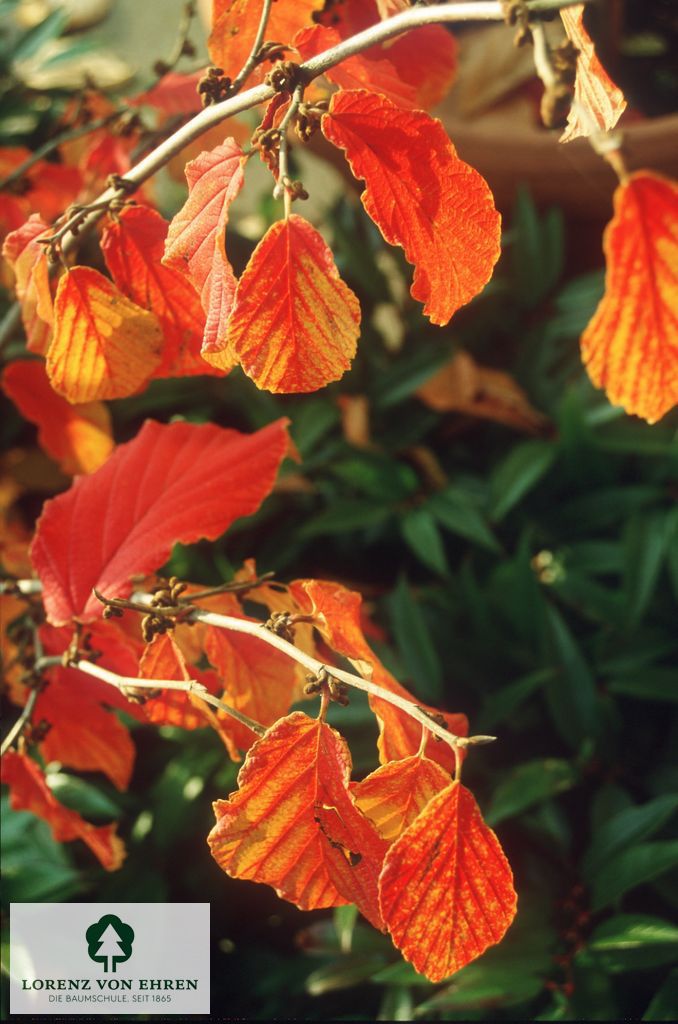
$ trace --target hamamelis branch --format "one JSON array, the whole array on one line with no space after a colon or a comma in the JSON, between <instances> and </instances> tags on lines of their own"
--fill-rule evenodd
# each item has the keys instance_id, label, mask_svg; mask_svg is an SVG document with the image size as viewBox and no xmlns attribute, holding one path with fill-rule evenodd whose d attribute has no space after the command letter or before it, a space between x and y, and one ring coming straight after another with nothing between
<instances>
[{"instance_id":1,"label":"hamamelis branch","mask_svg":"<svg viewBox=\"0 0 678 1024\"><path fill-rule=\"evenodd\" d=\"M376 24L305 62L300 67L304 82L308 82L348 58L414 28L437 23L451 23L476 20L499 21L504 20L504 7L496 0L474 0L466 2L411 8ZM137 188L164 166L184 148L211 128L226 119L269 100L276 94L274 88L267 84L262 84L206 108L179 129L125 174L125 189L108 188L91 204L95 208L87 219L80 217L76 225L78 233L97 221L108 204ZM579 0L532 0L526 5L530 14L546 13L574 5ZM68 252L75 243L75 236L68 231L68 221L60 231L62 251Z\"/></svg>"},{"instance_id":2,"label":"hamamelis branch","mask_svg":"<svg viewBox=\"0 0 678 1024\"><path fill-rule=\"evenodd\" d=\"M220 628L253 636L274 647L309 670L315 676L329 675L353 687L385 701L397 707L445 742L454 749L458 749L493 742L496 737L482 736L462 737L452 733L414 703L356 674L328 665L300 650L288 641L279 636L262 624L249 620L193 608L184 621L198 621ZM150 607L152 596L144 593L136 593L131 597L134 604Z\"/></svg>"}]
</instances>

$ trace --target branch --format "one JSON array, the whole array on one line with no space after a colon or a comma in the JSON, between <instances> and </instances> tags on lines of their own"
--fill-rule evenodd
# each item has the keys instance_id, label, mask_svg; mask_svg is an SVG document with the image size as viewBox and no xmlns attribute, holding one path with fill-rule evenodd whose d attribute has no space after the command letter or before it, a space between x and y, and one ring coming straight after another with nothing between
<instances>
[{"instance_id":1,"label":"branch","mask_svg":"<svg viewBox=\"0 0 678 1024\"><path fill-rule=\"evenodd\" d=\"M43 656L43 649L36 624L32 624L34 660L32 675L33 679L33 687L19 717L7 734L0 747L0 756L4 755L22 735L30 722L37 698L43 687L43 683L40 674L46 660Z\"/></svg>"},{"instance_id":2,"label":"branch","mask_svg":"<svg viewBox=\"0 0 678 1024\"><path fill-rule=\"evenodd\" d=\"M309 82L347 58L414 28L436 23L452 23L473 20L500 21L504 20L504 10L499 0L473 0L466 2L410 8L363 31L314 57L300 66L305 83ZM187 145L224 120L271 99L276 94L272 86L262 84L206 108L179 129L125 174L126 188L133 191L164 166ZM88 218L79 217L78 232L97 222L107 204L124 195L124 190L109 187L92 202L93 210ZM535 14L558 10L575 4L579 0L533 0L527 5L530 13ZM62 251L69 252L75 243L75 236L66 230L63 234Z\"/></svg>"},{"instance_id":3,"label":"branch","mask_svg":"<svg viewBox=\"0 0 678 1024\"><path fill-rule=\"evenodd\" d=\"M326 674L387 702L397 707L445 742L455 750L494 741L495 737L481 736L461 737L450 732L414 703L358 675L327 665L300 650L291 643L274 633L263 625L249 620L195 609L186 615L186 621L199 621L217 627L253 636L274 647L306 668L316 676ZM135 593L131 598L134 603L150 609L152 596L144 593Z\"/></svg>"}]
</instances>

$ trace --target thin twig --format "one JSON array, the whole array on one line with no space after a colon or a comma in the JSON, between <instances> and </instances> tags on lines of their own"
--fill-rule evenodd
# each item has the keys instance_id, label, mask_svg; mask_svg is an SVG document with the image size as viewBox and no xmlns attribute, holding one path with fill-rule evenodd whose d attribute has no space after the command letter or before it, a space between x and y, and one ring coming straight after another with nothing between
<instances>
[{"instance_id":1,"label":"thin twig","mask_svg":"<svg viewBox=\"0 0 678 1024\"><path fill-rule=\"evenodd\" d=\"M38 677L39 672L38 665L41 661L44 662L43 649L36 624L32 622L33 649L35 657L34 668L36 675L33 681L34 685L31 691L19 717L10 730L0 746L0 756L10 749L23 733L30 723L35 704L43 685L42 681Z\"/></svg>"},{"instance_id":2,"label":"thin twig","mask_svg":"<svg viewBox=\"0 0 678 1024\"><path fill-rule=\"evenodd\" d=\"M288 109L281 121L278 130L280 134L279 139L278 179L273 194L275 199L284 198L284 214L286 221L289 217L291 210L292 194L290 188L289 170L288 166L289 146L287 135L287 130L297 113L303 97L304 87L301 83L294 90Z\"/></svg>"},{"instance_id":3,"label":"thin twig","mask_svg":"<svg viewBox=\"0 0 678 1024\"><path fill-rule=\"evenodd\" d=\"M235 95L240 89L256 65L259 52L263 43L272 5L272 0L264 0L262 11L258 28L250 53L244 65L233 81L230 87L230 91L231 95Z\"/></svg>"}]
</instances>

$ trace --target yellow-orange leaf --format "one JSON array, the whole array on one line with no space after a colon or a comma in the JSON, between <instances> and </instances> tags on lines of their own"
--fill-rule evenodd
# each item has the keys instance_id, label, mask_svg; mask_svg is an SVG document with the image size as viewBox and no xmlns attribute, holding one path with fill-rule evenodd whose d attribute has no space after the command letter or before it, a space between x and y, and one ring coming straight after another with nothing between
<instances>
[{"instance_id":1,"label":"yellow-orange leaf","mask_svg":"<svg viewBox=\"0 0 678 1024\"><path fill-rule=\"evenodd\" d=\"M217 801L214 806L217 822L207 839L216 862L231 876L272 885L281 897L308 911L355 902L373 924L382 927L377 904L377 880L386 847L367 818L356 808L348 789L352 761L345 741L325 723L296 712L276 723L250 750L238 776L238 790L226 801ZM335 830L342 830L347 842L335 837Z\"/></svg>"},{"instance_id":2,"label":"yellow-orange leaf","mask_svg":"<svg viewBox=\"0 0 678 1024\"><path fill-rule=\"evenodd\" d=\"M375 221L387 243L402 246L407 260L415 266L411 295L424 304L424 312L434 324L445 325L455 312L481 291L490 278L500 251L500 219L487 183L478 172L461 160L439 121L422 111L402 110L383 96L362 90L339 92L332 97L328 113L322 117L322 132L329 141L344 150L354 175L367 183L361 198L367 214Z\"/></svg>"},{"instance_id":3,"label":"yellow-orange leaf","mask_svg":"<svg viewBox=\"0 0 678 1024\"><path fill-rule=\"evenodd\" d=\"M10 364L2 375L2 389L15 404L25 418L38 426L38 440L43 450L58 462L65 474L72 475L93 472L107 459L113 448L110 414L106 406L99 402L72 405L55 393L48 380L42 360L22 360Z\"/></svg>"},{"instance_id":4,"label":"yellow-orange leaf","mask_svg":"<svg viewBox=\"0 0 678 1024\"><path fill-rule=\"evenodd\" d=\"M125 397L138 391L147 381L161 361L162 333L156 317L127 299L110 281L97 271L86 267L75 267L60 279L56 297L54 336L47 355L47 372L54 389L72 403Z\"/></svg>"},{"instance_id":5,"label":"yellow-orange leaf","mask_svg":"<svg viewBox=\"0 0 678 1024\"><path fill-rule=\"evenodd\" d=\"M418 971L435 983L442 980L480 955L487 947L500 941L515 916L517 900L510 867L494 832L486 826L472 794L456 781L432 798L424 810L391 846L386 856L379 886L382 914L395 945Z\"/></svg>"},{"instance_id":6,"label":"yellow-orange leaf","mask_svg":"<svg viewBox=\"0 0 678 1024\"><path fill-rule=\"evenodd\" d=\"M584 5L578 4L560 12L567 35L578 51L573 105L560 141L565 142L581 136L590 136L595 130L610 131L616 124L627 105L622 92L609 77L599 60L592 41L583 23Z\"/></svg>"},{"instance_id":7,"label":"yellow-orange leaf","mask_svg":"<svg viewBox=\"0 0 678 1024\"><path fill-rule=\"evenodd\" d=\"M340 278L330 250L316 229L298 215L293 215L273 225L256 248L238 284L227 336L227 349L259 387L274 392L310 392L340 378L348 368L355 353L359 334L360 310L356 296Z\"/></svg>"},{"instance_id":8,"label":"yellow-orange leaf","mask_svg":"<svg viewBox=\"0 0 678 1024\"><path fill-rule=\"evenodd\" d=\"M33 214L24 224L7 235L2 249L3 255L14 271L16 292L21 308L22 318L26 334L28 350L42 355L49 345L53 318L53 305L49 282L49 276L45 251L37 242L37 238L49 231L49 227L38 214Z\"/></svg>"},{"instance_id":9,"label":"yellow-orange leaf","mask_svg":"<svg viewBox=\"0 0 678 1024\"><path fill-rule=\"evenodd\" d=\"M393 841L408 827L436 794L450 785L450 776L440 765L426 757L416 755L400 760L388 762L359 782L352 785L351 791L358 806L373 823L384 840Z\"/></svg>"},{"instance_id":10,"label":"yellow-orange leaf","mask_svg":"<svg viewBox=\"0 0 678 1024\"><path fill-rule=\"evenodd\" d=\"M605 231L604 245L607 261L605 293L581 340L582 356L593 384L605 389L610 402L642 417L651 423L656 422L678 402L678 183L643 170L633 175L616 190L614 202L615 214Z\"/></svg>"},{"instance_id":11,"label":"yellow-orange leaf","mask_svg":"<svg viewBox=\"0 0 678 1024\"><path fill-rule=\"evenodd\" d=\"M225 74L233 78L238 74L248 58L253 47L263 8L263 0L213 0L212 31L208 41L209 54L213 64L223 69ZM311 22L313 12L323 7L324 0L280 0L273 3L266 28L265 39L289 45L298 30ZM250 82L262 77L262 69L257 68Z\"/></svg>"},{"instance_id":12,"label":"yellow-orange leaf","mask_svg":"<svg viewBox=\"0 0 678 1024\"><path fill-rule=\"evenodd\" d=\"M333 650L354 662L359 671L381 687L436 715L441 712L421 703L386 670L365 640L361 625L361 596L335 583L312 580L291 583L291 592L305 611L312 613L316 619L316 627ZM378 743L380 761L383 763L408 757L418 752L422 736L422 727L415 719L384 699L369 694L369 705L377 717L380 731ZM454 753L449 745L430 737L425 748L426 755L449 770L455 767ZM468 723L465 714L442 713L449 729L456 735L467 735Z\"/></svg>"}]
</instances>

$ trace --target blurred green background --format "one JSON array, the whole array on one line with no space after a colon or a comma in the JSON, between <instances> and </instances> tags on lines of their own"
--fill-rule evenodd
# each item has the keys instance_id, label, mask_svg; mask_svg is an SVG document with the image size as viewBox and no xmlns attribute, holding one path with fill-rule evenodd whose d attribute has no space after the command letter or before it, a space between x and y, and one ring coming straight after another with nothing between
<instances>
[{"instance_id":1,"label":"blurred green background","mask_svg":"<svg viewBox=\"0 0 678 1024\"><path fill-rule=\"evenodd\" d=\"M227 878L211 859L204 840L213 823L211 802L234 789L236 770L211 732L131 726L139 755L130 791L120 795L102 776L72 775L53 765L51 783L58 798L96 823L118 820L129 851L124 867L112 875L98 869L82 844L56 845L47 826L27 813L3 813L3 928L11 901L210 901L213 921L212 1004L217 1018L505 1020L670 1020L678 1007L678 873L676 733L678 584L678 418L674 412L652 428L614 408L589 383L579 358L578 338L602 295L603 270L579 275L577 245L558 209L539 211L523 190L505 221L502 261L486 291L443 330L430 327L406 293L410 271L397 250L388 250L352 196L337 192L323 223L343 278L359 294L364 328L353 369L339 383L313 396L279 398L260 392L237 369L227 377L156 382L141 397L111 403L117 441L133 437L144 418L209 420L249 431L285 414L304 462L288 466L282 483L256 516L237 524L220 542L175 549L167 570L205 585L226 580L247 556L285 581L302 575L336 579L363 592L388 640L375 645L387 666L424 701L468 714L473 731L497 734L498 742L469 756L463 776L508 853L519 894L519 915L504 941L443 985L432 986L401 961L389 942L348 910L305 914L280 901L269 888ZM434 411L415 394L458 350L513 377L542 415L531 433L456 411ZM359 694L347 709L332 708L332 720L350 741L357 778L376 767L376 724ZM5 447L30 447L36 433L3 399L1 436ZM342 410L347 398L359 398L369 422L369 436L347 435ZM5 132L4 145L35 141L51 122L61 98L56 93L30 132ZM227 246L240 270L254 243L245 229L232 231ZM246 213L264 227L278 217L277 205L265 194ZM22 499L27 520L37 513L44 493Z\"/></svg>"}]
</instances>

